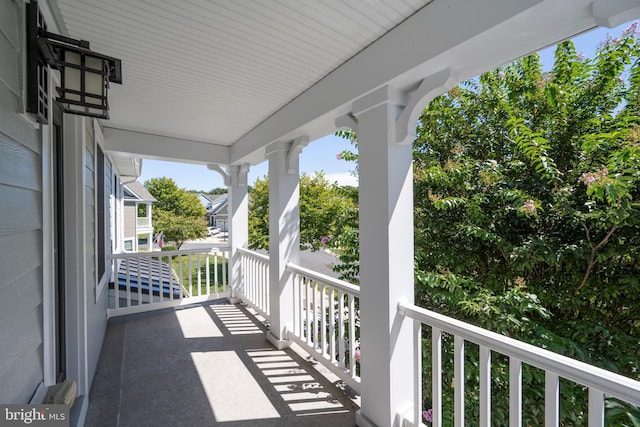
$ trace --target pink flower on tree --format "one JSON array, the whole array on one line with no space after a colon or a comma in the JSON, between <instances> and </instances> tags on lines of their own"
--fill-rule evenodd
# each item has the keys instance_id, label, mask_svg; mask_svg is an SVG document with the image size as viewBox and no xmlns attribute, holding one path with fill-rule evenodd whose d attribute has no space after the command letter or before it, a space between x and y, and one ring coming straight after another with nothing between
<instances>
[{"instance_id":1,"label":"pink flower on tree","mask_svg":"<svg viewBox=\"0 0 640 427\"><path fill-rule=\"evenodd\" d=\"M519 210L522 212L527 213L525 214L535 215L536 211L536 208L533 200L531 199L529 200L528 200L521 206Z\"/></svg>"},{"instance_id":2,"label":"pink flower on tree","mask_svg":"<svg viewBox=\"0 0 640 427\"><path fill-rule=\"evenodd\" d=\"M433 411L431 408L422 412L422 415L426 422L432 422L433 420Z\"/></svg>"},{"instance_id":3,"label":"pink flower on tree","mask_svg":"<svg viewBox=\"0 0 640 427\"><path fill-rule=\"evenodd\" d=\"M336 155L336 159L341 160L343 157L342 153L337 153Z\"/></svg>"},{"instance_id":4,"label":"pink flower on tree","mask_svg":"<svg viewBox=\"0 0 640 427\"><path fill-rule=\"evenodd\" d=\"M324 236L321 238L321 242L322 246L324 246L329 242L330 238L328 236Z\"/></svg>"},{"instance_id":5,"label":"pink flower on tree","mask_svg":"<svg viewBox=\"0 0 640 427\"><path fill-rule=\"evenodd\" d=\"M638 30L638 21L635 21L629 25L629 27L622 32L622 36L632 35L636 35L640 34Z\"/></svg>"},{"instance_id":6,"label":"pink flower on tree","mask_svg":"<svg viewBox=\"0 0 640 427\"><path fill-rule=\"evenodd\" d=\"M354 358L358 363L361 359L361 352L358 348L358 350L355 350L354 354Z\"/></svg>"}]
</instances>

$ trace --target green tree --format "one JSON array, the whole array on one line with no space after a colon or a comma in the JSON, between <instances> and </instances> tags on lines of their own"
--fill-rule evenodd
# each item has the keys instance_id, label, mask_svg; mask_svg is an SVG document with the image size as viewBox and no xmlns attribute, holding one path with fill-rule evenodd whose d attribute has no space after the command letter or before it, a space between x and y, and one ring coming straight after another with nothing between
<instances>
[{"instance_id":1,"label":"green tree","mask_svg":"<svg viewBox=\"0 0 640 427\"><path fill-rule=\"evenodd\" d=\"M163 231L165 240L175 246L179 249L185 241L205 237L207 230L204 218L197 218L174 215L173 213L159 210L154 216L153 220L155 232Z\"/></svg>"},{"instance_id":2,"label":"green tree","mask_svg":"<svg viewBox=\"0 0 640 427\"><path fill-rule=\"evenodd\" d=\"M552 69L546 72L536 54L467 81L432 101L421 116L414 152L416 302L420 305L575 358L639 379L640 319L640 165L640 50L635 23L618 38L607 38L592 60L577 53L571 41L558 45ZM580 387L563 383L562 425L585 425L586 391ZM525 424L541 425L543 373L531 368L524 382L527 388ZM477 420L477 348L471 347L467 357L467 420ZM638 410L608 400L607 425L638 426ZM508 402L507 360L494 360L495 379L492 394ZM497 424L506 423L507 406L498 405L493 409ZM445 390L445 425L449 425L453 396ZM444 385L452 382L451 370L444 370ZM430 389L425 388L425 406L430 405ZM453 344L450 336L444 336L445 349ZM427 351L424 366L431 366ZM353 160L348 151L342 157Z\"/></svg>"},{"instance_id":3,"label":"green tree","mask_svg":"<svg viewBox=\"0 0 640 427\"><path fill-rule=\"evenodd\" d=\"M178 187L176 183L170 178L155 178L145 181L144 185L150 193L156 200L152 206L153 221L155 234L162 231L167 242L173 243L179 249L185 241L205 237L207 232L204 216L206 212L199 200L197 195Z\"/></svg>"},{"instance_id":4,"label":"green tree","mask_svg":"<svg viewBox=\"0 0 640 427\"><path fill-rule=\"evenodd\" d=\"M300 213L301 249L317 250L329 242L328 238L335 235L345 217L357 211L353 199L345 194L346 190L342 190L335 184L330 184L323 173L318 172L313 175L301 174L300 179ZM256 180L254 186L250 188L249 216L249 247L256 249L268 249L269 244L268 237L269 220L268 203L268 177Z\"/></svg>"},{"instance_id":5,"label":"green tree","mask_svg":"<svg viewBox=\"0 0 640 427\"><path fill-rule=\"evenodd\" d=\"M152 178L144 182L144 184L148 191L153 195L156 200L153 205L153 213L160 211L170 212L178 216L182 216L194 218L200 218L204 216L206 212L199 200L197 195L177 186L177 184L170 178L163 177L159 178Z\"/></svg>"}]
</instances>

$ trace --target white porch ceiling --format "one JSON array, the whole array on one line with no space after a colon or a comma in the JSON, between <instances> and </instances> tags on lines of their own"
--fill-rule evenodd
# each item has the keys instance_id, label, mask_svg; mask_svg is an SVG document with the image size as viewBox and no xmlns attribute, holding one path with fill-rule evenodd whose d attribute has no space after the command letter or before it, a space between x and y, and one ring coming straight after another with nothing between
<instances>
[{"instance_id":1,"label":"white porch ceiling","mask_svg":"<svg viewBox=\"0 0 640 427\"><path fill-rule=\"evenodd\" d=\"M130 153L143 157L206 163L262 162L265 145L275 141L289 141L304 135L312 140L335 130L335 118L352 111L353 102L387 84L409 97L423 79L441 72L449 73L452 80L461 81L526 54L601 25L612 26L640 16L640 0L348 0L181 0L50 0L57 4L58 20L67 36L90 41L92 50L122 59L124 85L112 85L109 93L111 121L104 122L106 147L111 153ZM436 95L447 89L446 85L433 88Z\"/></svg>"},{"instance_id":2,"label":"white porch ceiling","mask_svg":"<svg viewBox=\"0 0 640 427\"><path fill-rule=\"evenodd\" d=\"M325 1L193 0L106 0L96 1L58 0L59 9L70 37L89 40L93 50L122 59L124 85L112 85L109 94L111 119L109 126L229 146L243 135L334 69L425 5L430 0L404 0L391 2L382 0Z\"/></svg>"}]
</instances>

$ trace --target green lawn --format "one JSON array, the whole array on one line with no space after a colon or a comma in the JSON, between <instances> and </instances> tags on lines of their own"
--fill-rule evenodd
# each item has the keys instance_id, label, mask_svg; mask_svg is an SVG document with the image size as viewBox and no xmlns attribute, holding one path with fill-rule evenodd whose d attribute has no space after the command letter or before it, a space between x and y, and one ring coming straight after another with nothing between
<instances>
[{"instance_id":1,"label":"green lawn","mask_svg":"<svg viewBox=\"0 0 640 427\"><path fill-rule=\"evenodd\" d=\"M184 255L172 258L172 268L182 285L192 296L203 295L207 293L206 279L208 271L209 281L209 293L215 293L216 291L223 292L225 283L228 286L228 260L224 257L220 255L217 256L209 255L207 264L207 256L201 254L198 261L198 255ZM198 279L200 279L200 294L198 291ZM189 278L191 278L191 290L189 284Z\"/></svg>"}]
</instances>

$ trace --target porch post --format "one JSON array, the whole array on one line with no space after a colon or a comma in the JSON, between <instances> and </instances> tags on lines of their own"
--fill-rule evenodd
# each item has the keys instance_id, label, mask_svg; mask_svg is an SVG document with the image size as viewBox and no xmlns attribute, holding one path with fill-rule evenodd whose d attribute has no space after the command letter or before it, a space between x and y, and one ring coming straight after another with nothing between
<instances>
[{"instance_id":1,"label":"porch post","mask_svg":"<svg viewBox=\"0 0 640 427\"><path fill-rule=\"evenodd\" d=\"M242 273L241 262L241 254L238 249L248 247L248 208L247 175L249 168L247 164L241 165L231 165L229 168L229 176L230 182L228 188L228 209L229 215L228 232L230 245L229 262L229 275L230 291L229 302L234 304L240 302L240 296L242 292L244 280Z\"/></svg>"},{"instance_id":2,"label":"porch post","mask_svg":"<svg viewBox=\"0 0 640 427\"><path fill-rule=\"evenodd\" d=\"M309 140L300 139L292 142L275 142L267 147L266 154L269 164L269 274L270 292L269 298L270 312L270 330L267 334L267 339L278 349L287 348L290 344L287 335L293 324L293 286L291 274L286 271L287 262L299 263L300 231L299 190L299 175L298 156L301 149Z\"/></svg>"},{"instance_id":3,"label":"porch post","mask_svg":"<svg viewBox=\"0 0 640 427\"><path fill-rule=\"evenodd\" d=\"M385 86L353 103L353 114L357 120L357 133L359 150L360 292L362 405L356 419L359 426L401 426L401 416L412 412L414 385L421 373L415 372L413 357L416 345L412 333L412 322L403 320L396 310L399 300L414 302L414 285L412 145L399 143L396 134L396 120L401 112L405 97L393 88Z\"/></svg>"}]
</instances>

